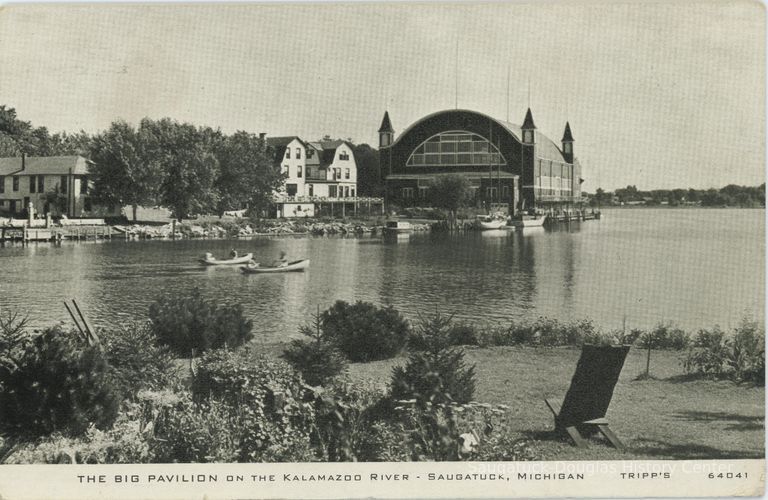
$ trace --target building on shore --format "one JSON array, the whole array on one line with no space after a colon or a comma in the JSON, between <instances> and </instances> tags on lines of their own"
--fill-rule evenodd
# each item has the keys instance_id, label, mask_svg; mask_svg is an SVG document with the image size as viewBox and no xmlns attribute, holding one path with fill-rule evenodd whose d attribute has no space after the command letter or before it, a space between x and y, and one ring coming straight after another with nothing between
<instances>
[{"instance_id":1,"label":"building on shore","mask_svg":"<svg viewBox=\"0 0 768 500\"><path fill-rule=\"evenodd\" d=\"M0 211L11 216L28 213L30 205L35 214L48 214L73 218L82 217L98 217L120 213L120 209L101 207L93 204L90 196L91 184L88 178L88 171L92 161L80 156L25 157L27 156L0 158Z\"/></svg>"},{"instance_id":2,"label":"building on shore","mask_svg":"<svg viewBox=\"0 0 768 500\"><path fill-rule=\"evenodd\" d=\"M349 215L359 212L380 212L383 208L383 200L377 198L359 197L357 191L357 168L352 144L343 140L325 141L307 141L295 136L267 138L267 144L272 152L275 165L280 167L287 176L282 190L275 195L276 213L277 217L311 217L319 215Z\"/></svg>"},{"instance_id":3,"label":"building on shore","mask_svg":"<svg viewBox=\"0 0 768 500\"><path fill-rule=\"evenodd\" d=\"M382 176L385 183L387 202L400 206L428 205L428 192L434 180L441 176L456 174L465 177L471 186L473 204L491 211L502 211L512 214L529 210L558 211L581 206L581 167L574 155L573 138L570 126L566 121L560 146L538 131L534 123L532 112L528 109L522 125L505 122L475 111L458 109L438 112L421 118L396 138L389 114L385 112L379 131L379 151Z\"/></svg>"}]
</instances>

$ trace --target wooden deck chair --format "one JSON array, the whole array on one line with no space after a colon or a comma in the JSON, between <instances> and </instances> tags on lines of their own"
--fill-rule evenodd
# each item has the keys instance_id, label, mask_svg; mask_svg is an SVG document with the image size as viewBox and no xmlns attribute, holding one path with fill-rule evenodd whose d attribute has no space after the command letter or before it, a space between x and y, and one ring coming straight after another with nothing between
<instances>
[{"instance_id":1,"label":"wooden deck chair","mask_svg":"<svg viewBox=\"0 0 768 500\"><path fill-rule=\"evenodd\" d=\"M605 417L618 379L630 346L606 346L584 345L571 383L562 404L552 399L544 400L554 415L556 431L567 433L577 447L587 447L587 442L583 436L589 436L598 431L604 435L612 445L618 449L624 449L624 445L611 430Z\"/></svg>"}]
</instances>

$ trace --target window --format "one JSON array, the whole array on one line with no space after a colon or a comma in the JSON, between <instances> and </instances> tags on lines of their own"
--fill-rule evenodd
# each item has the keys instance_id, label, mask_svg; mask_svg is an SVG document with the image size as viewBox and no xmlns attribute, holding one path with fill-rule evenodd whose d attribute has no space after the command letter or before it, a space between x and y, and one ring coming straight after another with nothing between
<instances>
[{"instance_id":1,"label":"window","mask_svg":"<svg viewBox=\"0 0 768 500\"><path fill-rule=\"evenodd\" d=\"M60 179L59 187L62 194L67 194L68 183L67 182L67 176L61 176Z\"/></svg>"},{"instance_id":2,"label":"window","mask_svg":"<svg viewBox=\"0 0 768 500\"><path fill-rule=\"evenodd\" d=\"M290 148L286 148L286 151L285 158L290 159L291 157L291 153Z\"/></svg>"},{"instance_id":3,"label":"window","mask_svg":"<svg viewBox=\"0 0 768 500\"><path fill-rule=\"evenodd\" d=\"M420 199L426 199L427 197L427 190L428 188L424 186L422 186L418 188L419 196Z\"/></svg>"},{"instance_id":4,"label":"window","mask_svg":"<svg viewBox=\"0 0 768 500\"><path fill-rule=\"evenodd\" d=\"M19 191L19 177L17 176L13 176L13 180L12 185L13 191L15 192Z\"/></svg>"},{"instance_id":5,"label":"window","mask_svg":"<svg viewBox=\"0 0 768 500\"><path fill-rule=\"evenodd\" d=\"M37 189L38 193L44 193L45 189L44 182L45 177L43 175L39 175L38 177L37 175L38 181Z\"/></svg>"},{"instance_id":6,"label":"window","mask_svg":"<svg viewBox=\"0 0 768 500\"><path fill-rule=\"evenodd\" d=\"M350 190L351 197L355 197L355 189L353 186Z\"/></svg>"},{"instance_id":7,"label":"window","mask_svg":"<svg viewBox=\"0 0 768 500\"><path fill-rule=\"evenodd\" d=\"M414 196L414 188L410 187L406 187L401 190L403 199L412 199Z\"/></svg>"},{"instance_id":8,"label":"window","mask_svg":"<svg viewBox=\"0 0 768 500\"><path fill-rule=\"evenodd\" d=\"M497 194L497 188L495 187L487 187L486 190L486 198L491 200L496 198Z\"/></svg>"},{"instance_id":9,"label":"window","mask_svg":"<svg viewBox=\"0 0 768 500\"><path fill-rule=\"evenodd\" d=\"M289 165L285 165L284 164L283 169L284 174L285 174L290 177L290 169Z\"/></svg>"},{"instance_id":10,"label":"window","mask_svg":"<svg viewBox=\"0 0 768 500\"><path fill-rule=\"evenodd\" d=\"M0 176L0 193L4 193L5 191L5 178L4 176Z\"/></svg>"},{"instance_id":11,"label":"window","mask_svg":"<svg viewBox=\"0 0 768 500\"><path fill-rule=\"evenodd\" d=\"M442 166L449 165L476 166L505 165L506 161L495 145L479 135L467 132L455 131L442 133L432 137L415 148L407 162L407 166Z\"/></svg>"},{"instance_id":12,"label":"window","mask_svg":"<svg viewBox=\"0 0 768 500\"><path fill-rule=\"evenodd\" d=\"M34 175L30 175L32 176L29 176L29 192L31 193L35 193L36 191L36 179Z\"/></svg>"},{"instance_id":13,"label":"window","mask_svg":"<svg viewBox=\"0 0 768 500\"><path fill-rule=\"evenodd\" d=\"M295 157L298 159L302 158L301 157L301 148L295 148Z\"/></svg>"},{"instance_id":14,"label":"window","mask_svg":"<svg viewBox=\"0 0 768 500\"><path fill-rule=\"evenodd\" d=\"M347 152L345 151L341 152L340 151L339 159L342 160L346 161L349 160L349 156Z\"/></svg>"},{"instance_id":15,"label":"window","mask_svg":"<svg viewBox=\"0 0 768 500\"><path fill-rule=\"evenodd\" d=\"M510 198L510 187L509 185L505 185L503 186L502 187L502 197L507 200Z\"/></svg>"},{"instance_id":16,"label":"window","mask_svg":"<svg viewBox=\"0 0 768 500\"><path fill-rule=\"evenodd\" d=\"M334 168L333 171L333 180L340 180L341 178L341 168Z\"/></svg>"},{"instance_id":17,"label":"window","mask_svg":"<svg viewBox=\"0 0 768 500\"><path fill-rule=\"evenodd\" d=\"M345 170L345 179L350 179L350 170L351 169L347 168Z\"/></svg>"},{"instance_id":18,"label":"window","mask_svg":"<svg viewBox=\"0 0 768 500\"><path fill-rule=\"evenodd\" d=\"M86 176L82 176L80 179L80 194L84 195L88 193L88 181Z\"/></svg>"},{"instance_id":19,"label":"window","mask_svg":"<svg viewBox=\"0 0 768 500\"><path fill-rule=\"evenodd\" d=\"M314 196L314 188L313 184L308 184L307 193L310 197Z\"/></svg>"},{"instance_id":20,"label":"window","mask_svg":"<svg viewBox=\"0 0 768 500\"><path fill-rule=\"evenodd\" d=\"M329 186L328 189L330 198L334 198L337 197L337 186Z\"/></svg>"},{"instance_id":21,"label":"window","mask_svg":"<svg viewBox=\"0 0 768 500\"><path fill-rule=\"evenodd\" d=\"M86 197L85 199L84 197L84 211L89 212L92 210L92 203L90 197Z\"/></svg>"},{"instance_id":22,"label":"window","mask_svg":"<svg viewBox=\"0 0 768 500\"><path fill-rule=\"evenodd\" d=\"M310 167L306 167L306 177L309 178L310 178L311 174L311 169Z\"/></svg>"},{"instance_id":23,"label":"window","mask_svg":"<svg viewBox=\"0 0 768 500\"><path fill-rule=\"evenodd\" d=\"M350 194L350 190L349 186L345 186L344 189L344 197L349 197Z\"/></svg>"},{"instance_id":24,"label":"window","mask_svg":"<svg viewBox=\"0 0 768 500\"><path fill-rule=\"evenodd\" d=\"M306 153L306 157L309 159L311 159L312 158L314 154L314 150L312 149L308 149Z\"/></svg>"},{"instance_id":25,"label":"window","mask_svg":"<svg viewBox=\"0 0 768 500\"><path fill-rule=\"evenodd\" d=\"M297 177L300 178L302 177L302 166L300 165L298 166L297 167Z\"/></svg>"}]
</instances>

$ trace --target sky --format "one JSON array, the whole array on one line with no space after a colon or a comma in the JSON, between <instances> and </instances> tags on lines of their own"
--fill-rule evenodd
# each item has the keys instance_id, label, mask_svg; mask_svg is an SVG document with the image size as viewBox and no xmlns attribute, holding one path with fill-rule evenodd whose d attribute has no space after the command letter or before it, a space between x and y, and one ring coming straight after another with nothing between
<instances>
[{"instance_id":1,"label":"sky","mask_svg":"<svg viewBox=\"0 0 768 500\"><path fill-rule=\"evenodd\" d=\"M765 10L760 2L569 2L525 3L431 3L155 4L5 5L0 11L0 104L14 107L21 118L54 131L102 131L116 118L136 123L143 117L165 117L220 128L227 133L242 130L315 139L328 135L378 145L377 133L384 110L388 110L397 134L427 114L457 106L521 124L529 103L539 131L559 143L566 120L570 121L587 191L635 185L640 189L684 187L707 188L731 184L758 185L765 180Z\"/></svg>"}]
</instances>

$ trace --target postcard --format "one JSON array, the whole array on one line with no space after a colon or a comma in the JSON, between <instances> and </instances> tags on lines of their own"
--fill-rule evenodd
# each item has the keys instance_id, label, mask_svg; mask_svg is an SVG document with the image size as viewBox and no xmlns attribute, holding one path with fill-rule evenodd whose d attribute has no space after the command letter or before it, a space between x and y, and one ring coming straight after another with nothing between
<instances>
[{"instance_id":1,"label":"postcard","mask_svg":"<svg viewBox=\"0 0 768 500\"><path fill-rule=\"evenodd\" d=\"M755 1L636 2L356 2L4 4L0 18L0 499L162 498L389 498L710 497L763 495L765 479L765 6Z\"/></svg>"}]
</instances>

